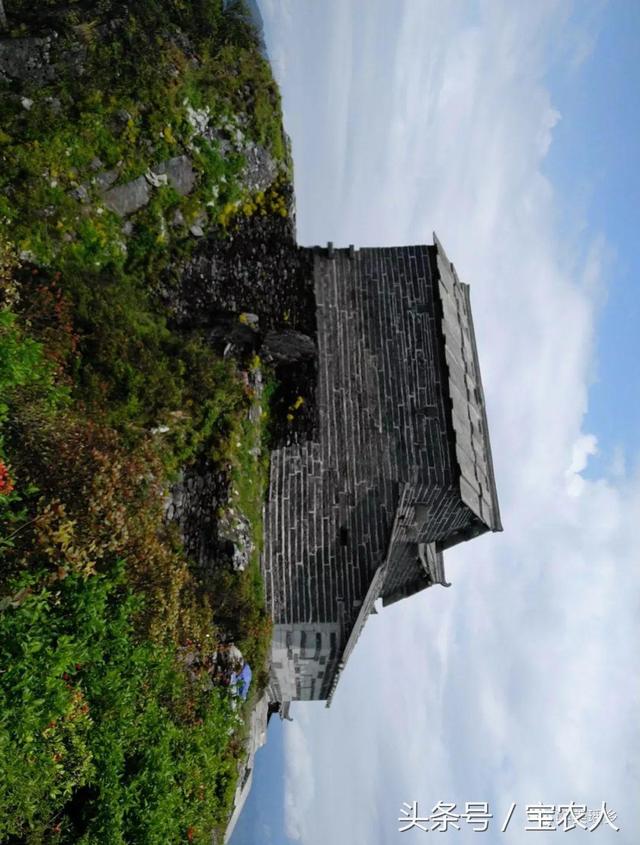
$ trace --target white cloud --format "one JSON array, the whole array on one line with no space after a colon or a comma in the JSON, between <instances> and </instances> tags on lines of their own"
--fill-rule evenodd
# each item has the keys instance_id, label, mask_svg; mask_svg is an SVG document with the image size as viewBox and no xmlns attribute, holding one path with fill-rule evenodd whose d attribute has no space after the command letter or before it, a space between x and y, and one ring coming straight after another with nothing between
<instances>
[{"instance_id":1,"label":"white cloud","mask_svg":"<svg viewBox=\"0 0 640 845\"><path fill-rule=\"evenodd\" d=\"M567 494L570 496L577 496L584 492L587 484L581 474L586 469L589 457L597 454L597 438L591 434L580 435L573 445L571 463L566 473L567 481Z\"/></svg>"},{"instance_id":2,"label":"white cloud","mask_svg":"<svg viewBox=\"0 0 640 845\"><path fill-rule=\"evenodd\" d=\"M566 218L543 167L559 117L546 75L559 50L570 73L587 58L593 42L593 20L577 33L566 3L458 2L326 2L299 2L271 4L265 12L270 48L283 56L281 77L288 128L294 138L300 242L375 244L424 243L435 227L463 279L470 283L505 532L449 551L445 560L452 589L434 589L385 610L369 622L339 686L333 706L298 705L286 734L287 762L286 800L289 834L309 845L328 842L356 845L394 841L401 801L489 800L499 815L512 801L527 802L606 801L620 813L618 843L631 842L639 825L631 801L639 786L637 713L640 700L636 666L639 539L634 532L640 507L640 478L625 476L623 458L616 457L608 479L592 479L584 472L597 444L595 433L582 430L593 372L594 324L607 280L602 273L611 250L601 236ZM518 842L524 819L515 817L509 833L486 841Z\"/></svg>"}]
</instances>

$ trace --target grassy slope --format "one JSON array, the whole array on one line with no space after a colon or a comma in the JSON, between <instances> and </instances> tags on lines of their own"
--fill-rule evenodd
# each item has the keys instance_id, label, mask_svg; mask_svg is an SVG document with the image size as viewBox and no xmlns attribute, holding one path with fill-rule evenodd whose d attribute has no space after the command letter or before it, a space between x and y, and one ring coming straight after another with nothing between
<instances>
[{"instance_id":1,"label":"grassy slope","mask_svg":"<svg viewBox=\"0 0 640 845\"><path fill-rule=\"evenodd\" d=\"M84 76L63 73L47 85L4 86L0 93L0 544L2 559L0 602L0 834L17 842L205 842L228 815L243 731L221 689L207 690L208 676L188 674L178 656L185 645L207 657L221 633L233 635L254 667L263 665L270 637L258 567L266 467L261 444L264 414L247 415L254 399L238 373L253 363L218 360L196 331L185 336L172 329L155 292L168 271L192 246L187 227L196 219L222 236L234 213L251 214L262 200L245 196L239 181L241 154L222 155L217 141L195 138L188 109L207 110L211 125L233 124L278 159L284 158L279 98L269 70L242 20L222 13L221 2L69 3L41 3L37 18L29 19L31 3L7 0L5 7L14 38L35 31L51 8L63 44L83 47ZM249 518L255 547L250 565L240 576L222 572L204 586L186 559L176 533L162 523L161 497L175 470L202 453L216 457L231 470L232 505ZM196 190L187 198L161 187L124 233L121 220L103 206L92 182L96 166L119 169L121 182L136 177L158 162L188 151L199 176ZM80 203L70 192L87 183L91 201ZM101 21L115 19L111 34L100 30ZM161 425L170 428L161 438L150 430ZM170 225L179 209L184 223ZM28 110L21 103L22 96L34 101Z\"/></svg>"}]
</instances>

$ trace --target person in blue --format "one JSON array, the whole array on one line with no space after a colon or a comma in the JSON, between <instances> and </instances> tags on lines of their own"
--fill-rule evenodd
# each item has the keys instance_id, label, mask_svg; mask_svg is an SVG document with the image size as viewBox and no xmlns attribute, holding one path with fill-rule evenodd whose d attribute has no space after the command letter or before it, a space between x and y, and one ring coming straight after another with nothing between
<instances>
[{"instance_id":1,"label":"person in blue","mask_svg":"<svg viewBox=\"0 0 640 845\"><path fill-rule=\"evenodd\" d=\"M230 680L230 684L233 694L237 695L243 700L247 699L252 676L252 672L248 663L244 662L242 669L238 672L232 672Z\"/></svg>"}]
</instances>

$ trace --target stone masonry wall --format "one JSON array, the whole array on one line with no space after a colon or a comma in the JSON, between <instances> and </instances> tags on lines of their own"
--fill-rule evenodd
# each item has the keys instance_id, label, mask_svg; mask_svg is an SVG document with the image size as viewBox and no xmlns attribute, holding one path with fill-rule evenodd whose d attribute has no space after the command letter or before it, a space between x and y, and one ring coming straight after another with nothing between
<instances>
[{"instance_id":1,"label":"stone masonry wall","mask_svg":"<svg viewBox=\"0 0 640 845\"><path fill-rule=\"evenodd\" d=\"M317 414L318 440L276 450L272 456L270 493L265 516L266 543L263 564L268 601L275 623L274 694L295 691L295 697L327 698L343 649L373 577L388 553L400 481L410 484L414 500L432 508L429 528L415 525L415 510L408 506L406 525L399 528L400 542L391 549L407 572L395 575L388 592L397 591L399 578L420 584L421 574L416 567L415 543L424 533L445 534L460 517L455 454L453 450L435 265L430 247L336 250L332 256L316 249L314 263L318 357ZM291 636L296 626L303 626L306 638L317 638L323 663L302 655ZM336 636L338 649L325 642L329 625Z\"/></svg>"}]
</instances>

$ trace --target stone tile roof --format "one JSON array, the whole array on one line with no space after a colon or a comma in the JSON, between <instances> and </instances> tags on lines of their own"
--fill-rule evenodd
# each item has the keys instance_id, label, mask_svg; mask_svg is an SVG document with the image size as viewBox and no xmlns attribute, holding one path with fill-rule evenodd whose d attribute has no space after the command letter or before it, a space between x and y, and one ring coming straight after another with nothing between
<instances>
[{"instance_id":1,"label":"stone tile roof","mask_svg":"<svg viewBox=\"0 0 640 845\"><path fill-rule=\"evenodd\" d=\"M449 260L435 233L433 242L436 247L440 297L443 311L442 321L451 405L452 422L455 433L455 447L457 462L460 469L460 488L463 501L491 531L502 531L492 459L485 404L470 302L469 286L460 282L454 266Z\"/></svg>"}]
</instances>

